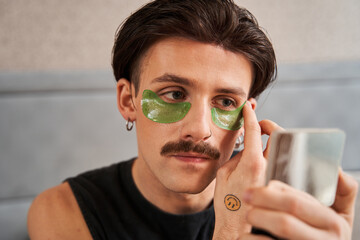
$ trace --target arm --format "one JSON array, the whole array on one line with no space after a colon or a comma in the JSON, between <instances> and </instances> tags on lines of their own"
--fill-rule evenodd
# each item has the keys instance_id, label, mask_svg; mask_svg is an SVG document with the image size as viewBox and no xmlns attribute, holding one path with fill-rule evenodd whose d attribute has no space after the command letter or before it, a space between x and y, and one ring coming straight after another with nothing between
<instances>
[{"instance_id":1,"label":"arm","mask_svg":"<svg viewBox=\"0 0 360 240\"><path fill-rule=\"evenodd\" d=\"M262 148L261 135L266 134L270 135L273 130L281 128L271 121L265 120L258 124L255 113L250 104L246 104L243 109L245 134L244 141L245 147L243 151L231 159L218 170L216 178L216 185L214 198L215 218L215 226L213 239L239 239L246 233L250 233L251 227L246 218L248 212L251 208L251 205L246 203L243 195L246 189L250 187L263 186L264 182L266 163L265 157L268 151L267 148L263 153ZM229 194L236 196L241 203L241 207L235 211L227 208L225 196Z\"/></svg>"},{"instance_id":2,"label":"arm","mask_svg":"<svg viewBox=\"0 0 360 240\"><path fill-rule=\"evenodd\" d=\"M28 232L31 239L39 240L44 239L92 239L91 235L83 218L79 207L68 183L66 182L42 193L35 198L28 212Z\"/></svg>"},{"instance_id":3,"label":"arm","mask_svg":"<svg viewBox=\"0 0 360 240\"><path fill-rule=\"evenodd\" d=\"M297 190L283 183L276 181L271 181L267 187L263 187L266 163L267 148L263 154L261 144L261 133L270 135L272 131L279 128L276 124L266 120L258 123L254 112L248 104L244 109L245 131L245 150L227 162L218 172L214 199L215 215L215 227L213 239L271 239L265 236L249 234L252 226L260 228L280 237L288 239L339 239L350 240L354 215L354 208L358 185L355 179L345 174L340 169L337 191L335 201L331 208L323 205L307 193ZM228 194L234 194L241 202L241 208L234 212L226 208L224 198Z\"/></svg>"}]
</instances>

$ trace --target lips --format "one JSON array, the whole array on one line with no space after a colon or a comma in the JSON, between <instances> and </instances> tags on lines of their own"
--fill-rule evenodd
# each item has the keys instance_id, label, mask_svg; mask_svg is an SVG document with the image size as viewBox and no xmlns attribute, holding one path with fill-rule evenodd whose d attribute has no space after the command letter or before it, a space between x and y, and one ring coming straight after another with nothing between
<instances>
[{"instance_id":1,"label":"lips","mask_svg":"<svg viewBox=\"0 0 360 240\"><path fill-rule=\"evenodd\" d=\"M187 162L191 162L195 163L202 162L209 160L210 158L209 156L197 153L189 152L185 152L187 153L181 153L171 154L170 156L174 157L182 161Z\"/></svg>"}]
</instances>

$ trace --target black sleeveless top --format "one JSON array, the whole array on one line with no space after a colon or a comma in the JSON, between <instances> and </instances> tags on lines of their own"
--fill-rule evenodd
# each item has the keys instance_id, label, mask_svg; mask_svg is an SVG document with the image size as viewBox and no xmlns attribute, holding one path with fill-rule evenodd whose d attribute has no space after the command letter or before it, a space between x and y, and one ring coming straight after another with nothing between
<instances>
[{"instance_id":1,"label":"black sleeveless top","mask_svg":"<svg viewBox=\"0 0 360 240\"><path fill-rule=\"evenodd\" d=\"M175 239L183 240L192 239L211 239L215 222L215 218L213 206L206 210L195 214L177 215L166 213L154 206L143 197L137 188L132 177L131 171L133 160L118 163L110 166L90 171L66 180L68 181L92 236L95 240L102 239Z\"/></svg>"}]
</instances>

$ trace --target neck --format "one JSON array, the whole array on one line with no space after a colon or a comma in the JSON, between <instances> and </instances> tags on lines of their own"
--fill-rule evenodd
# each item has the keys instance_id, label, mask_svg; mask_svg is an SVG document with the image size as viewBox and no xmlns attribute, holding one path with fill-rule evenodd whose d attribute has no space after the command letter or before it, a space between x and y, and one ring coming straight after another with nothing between
<instances>
[{"instance_id":1,"label":"neck","mask_svg":"<svg viewBox=\"0 0 360 240\"><path fill-rule=\"evenodd\" d=\"M215 179L201 192L196 194L188 193L181 193L175 192L165 187L154 175L148 168L146 163L140 159L136 159L133 166L132 170L132 174L135 183L137 187L143 196L151 203L163 211L173 214L189 214L199 212L204 210L208 208L211 204L213 199L215 186Z\"/></svg>"}]
</instances>

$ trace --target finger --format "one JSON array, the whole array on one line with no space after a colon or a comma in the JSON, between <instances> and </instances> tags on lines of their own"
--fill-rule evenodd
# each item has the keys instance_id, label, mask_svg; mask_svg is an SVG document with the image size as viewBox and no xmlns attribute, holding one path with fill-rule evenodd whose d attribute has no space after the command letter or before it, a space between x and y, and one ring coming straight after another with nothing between
<instances>
[{"instance_id":1,"label":"finger","mask_svg":"<svg viewBox=\"0 0 360 240\"><path fill-rule=\"evenodd\" d=\"M251 106L250 102L247 102L243 108L244 124L245 133L244 138L244 154L250 154L256 156L260 156L260 153L262 156L262 148L261 133L261 129L258 122L254 111Z\"/></svg>"},{"instance_id":2,"label":"finger","mask_svg":"<svg viewBox=\"0 0 360 240\"><path fill-rule=\"evenodd\" d=\"M352 226L353 219L354 215L354 211L355 201L357 194L358 188L358 184L356 180L352 177L345 173L340 169L339 168L339 173L337 190L334 203L332 207L337 213L342 214L349 224Z\"/></svg>"},{"instance_id":3,"label":"finger","mask_svg":"<svg viewBox=\"0 0 360 240\"><path fill-rule=\"evenodd\" d=\"M265 158L267 159L268 158L270 142L271 142L271 136L272 132L281 130L285 130L284 129L274 122L269 120L263 120L259 122L259 124L261 128L261 134L264 135L264 134L270 136L267 142L266 147L263 153Z\"/></svg>"},{"instance_id":4,"label":"finger","mask_svg":"<svg viewBox=\"0 0 360 240\"><path fill-rule=\"evenodd\" d=\"M254 208L249 211L247 216L247 220L251 225L261 229L265 230L274 235L282 238L295 239L329 239L325 235L325 233L317 229L310 226L298 219L287 213L268 210L266 209Z\"/></svg>"},{"instance_id":5,"label":"finger","mask_svg":"<svg viewBox=\"0 0 360 240\"><path fill-rule=\"evenodd\" d=\"M237 167L238 176L244 177L245 172L247 180L252 182L252 186L263 184L265 175L266 166L266 162L263 156L262 148L261 133L261 129L259 125L254 111L251 106L249 101L245 104L243 112L244 118L244 128L245 132L244 139L244 148L240 162ZM246 169L246 172L243 171Z\"/></svg>"},{"instance_id":6,"label":"finger","mask_svg":"<svg viewBox=\"0 0 360 240\"><path fill-rule=\"evenodd\" d=\"M276 130L283 130L285 129L279 126L279 125L274 122L270 120L265 119L265 120L260 121L259 124L261 128L261 132L263 136L265 134L267 135L271 135L272 132Z\"/></svg>"},{"instance_id":7,"label":"finger","mask_svg":"<svg viewBox=\"0 0 360 240\"><path fill-rule=\"evenodd\" d=\"M300 194L301 198L307 199L310 201L314 201L318 203L318 201L311 195L306 192L298 190L283 182L278 180L272 180L268 183L268 187L272 189L278 189L284 192L286 191L288 192Z\"/></svg>"},{"instance_id":8,"label":"finger","mask_svg":"<svg viewBox=\"0 0 360 240\"><path fill-rule=\"evenodd\" d=\"M319 228L328 229L332 227L334 223L334 219L337 217L336 213L329 208L321 204L314 198L310 196L311 199L304 197L304 192L294 189L291 191L275 188L264 187L262 188L253 189L249 195L246 195L244 201L256 207L272 210L284 212L296 217L310 225Z\"/></svg>"}]
</instances>

